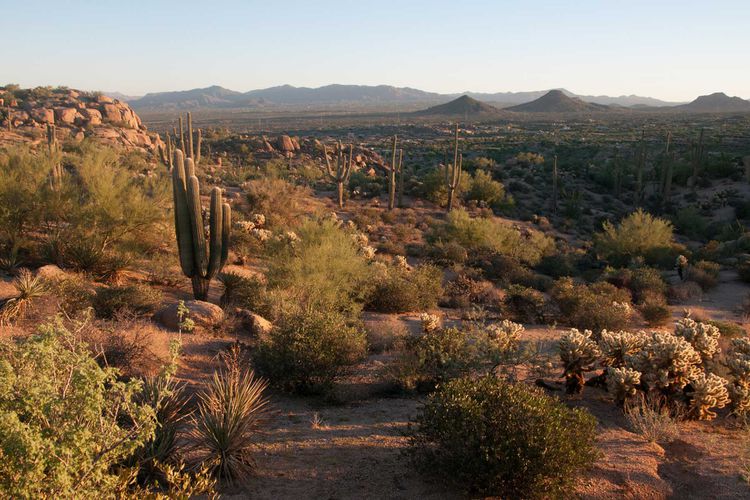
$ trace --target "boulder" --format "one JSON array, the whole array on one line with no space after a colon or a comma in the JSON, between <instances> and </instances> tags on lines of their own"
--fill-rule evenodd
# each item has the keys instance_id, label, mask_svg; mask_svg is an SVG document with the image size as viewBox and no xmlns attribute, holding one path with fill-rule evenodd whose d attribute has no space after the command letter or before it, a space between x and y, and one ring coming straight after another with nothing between
<instances>
[{"instance_id":1,"label":"boulder","mask_svg":"<svg viewBox=\"0 0 750 500\"><path fill-rule=\"evenodd\" d=\"M224 311L217 305L207 302L195 300L189 300L184 302L185 305L190 312L189 317L195 324L195 326L209 329L214 327L224 320ZM177 312L178 307L178 303L173 303L163 308L155 314L155 319L166 328L177 331L179 327L179 320Z\"/></svg>"},{"instance_id":2,"label":"boulder","mask_svg":"<svg viewBox=\"0 0 750 500\"><path fill-rule=\"evenodd\" d=\"M77 112L76 108L72 107L59 107L54 109L55 120L59 123L69 124L73 124L76 118Z\"/></svg>"},{"instance_id":3,"label":"boulder","mask_svg":"<svg viewBox=\"0 0 750 500\"><path fill-rule=\"evenodd\" d=\"M86 108L81 110L82 115L86 121L87 124L92 125L100 125L102 122L102 115L100 111L96 109L90 108Z\"/></svg>"},{"instance_id":4,"label":"boulder","mask_svg":"<svg viewBox=\"0 0 750 500\"><path fill-rule=\"evenodd\" d=\"M34 121L44 124L46 123L55 124L55 114L52 109L44 108L32 108L29 112Z\"/></svg>"},{"instance_id":5,"label":"boulder","mask_svg":"<svg viewBox=\"0 0 750 500\"><path fill-rule=\"evenodd\" d=\"M271 332L273 325L271 322L259 315L249 310L245 309L237 308L234 312L241 321L243 326L252 337L261 338L266 336Z\"/></svg>"},{"instance_id":6,"label":"boulder","mask_svg":"<svg viewBox=\"0 0 750 500\"><path fill-rule=\"evenodd\" d=\"M105 120L105 121L118 123L122 121L122 116L119 109L117 105L108 103L106 103L101 106L100 110Z\"/></svg>"},{"instance_id":7,"label":"boulder","mask_svg":"<svg viewBox=\"0 0 750 500\"><path fill-rule=\"evenodd\" d=\"M108 96L104 95L98 95L96 98L96 102L104 104L105 103L114 103L114 99Z\"/></svg>"},{"instance_id":8,"label":"boulder","mask_svg":"<svg viewBox=\"0 0 750 500\"><path fill-rule=\"evenodd\" d=\"M277 140L277 148L282 152L286 153L295 151L294 143L291 138L287 135L280 135Z\"/></svg>"},{"instance_id":9,"label":"boulder","mask_svg":"<svg viewBox=\"0 0 750 500\"><path fill-rule=\"evenodd\" d=\"M36 273L38 277L39 277L48 281L60 281L66 278L68 275L64 270L53 264L48 264L37 269Z\"/></svg>"}]
</instances>

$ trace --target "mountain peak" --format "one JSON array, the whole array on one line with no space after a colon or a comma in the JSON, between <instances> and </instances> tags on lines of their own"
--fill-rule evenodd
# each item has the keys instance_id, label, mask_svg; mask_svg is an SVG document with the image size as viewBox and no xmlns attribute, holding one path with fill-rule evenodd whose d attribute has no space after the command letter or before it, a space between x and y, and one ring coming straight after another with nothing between
<instances>
[{"instance_id":1,"label":"mountain peak","mask_svg":"<svg viewBox=\"0 0 750 500\"><path fill-rule=\"evenodd\" d=\"M750 111L750 101L745 100L738 97L731 97L723 92L716 92L706 95L700 96L690 103L676 107L675 109L683 111L702 113L745 112Z\"/></svg>"},{"instance_id":2,"label":"mountain peak","mask_svg":"<svg viewBox=\"0 0 750 500\"><path fill-rule=\"evenodd\" d=\"M589 103L585 102L578 98L571 97L560 89L553 89L537 99L530 102L511 107L506 109L511 111L522 112L553 112L558 113L581 112L594 112L608 110L608 106Z\"/></svg>"},{"instance_id":3,"label":"mountain peak","mask_svg":"<svg viewBox=\"0 0 750 500\"><path fill-rule=\"evenodd\" d=\"M500 110L490 105L477 100L467 95L463 95L447 103L431 107L427 109L418 112L415 114L422 115L461 116L470 116L475 117L479 115L493 115L499 113Z\"/></svg>"}]
</instances>

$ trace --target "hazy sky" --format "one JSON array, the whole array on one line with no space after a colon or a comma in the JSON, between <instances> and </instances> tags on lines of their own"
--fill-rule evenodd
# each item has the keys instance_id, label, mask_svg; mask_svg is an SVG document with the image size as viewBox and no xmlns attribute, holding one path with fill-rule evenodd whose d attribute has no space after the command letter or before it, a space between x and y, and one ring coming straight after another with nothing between
<instances>
[{"instance_id":1,"label":"hazy sky","mask_svg":"<svg viewBox=\"0 0 750 500\"><path fill-rule=\"evenodd\" d=\"M387 0L182 1L98 0L85 1L1 0L0 30L4 48L0 53L0 83L18 83L23 86L54 85L137 94L218 85L241 91L289 83L298 86L318 86L332 83L396 85L440 92L480 91L485 92L532 90L563 87L580 94L638 94L673 100L689 100L701 94L720 91L750 99L750 0L598 0L435 1Z\"/></svg>"}]
</instances>

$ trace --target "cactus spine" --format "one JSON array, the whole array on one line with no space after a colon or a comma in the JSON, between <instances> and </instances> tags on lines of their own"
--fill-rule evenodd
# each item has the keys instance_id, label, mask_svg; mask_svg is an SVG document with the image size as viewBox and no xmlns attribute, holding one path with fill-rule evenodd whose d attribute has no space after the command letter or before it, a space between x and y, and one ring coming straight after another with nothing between
<instances>
[{"instance_id":1,"label":"cactus spine","mask_svg":"<svg viewBox=\"0 0 750 500\"><path fill-rule=\"evenodd\" d=\"M349 145L349 154L348 156L343 153L343 146L339 141L335 170L332 166L328 156L328 150L324 144L324 156L326 164L326 171L331 178L337 183L337 199L339 208L343 208L344 204L344 184L348 182L353 164L353 146Z\"/></svg>"},{"instance_id":2,"label":"cactus spine","mask_svg":"<svg viewBox=\"0 0 750 500\"><path fill-rule=\"evenodd\" d=\"M459 186L462 173L462 153L460 156L458 151L459 131L459 127L457 123L455 128L454 149L454 158L453 163L446 166L445 174L445 178L448 191L448 200L447 211L450 212L453 208L456 191Z\"/></svg>"},{"instance_id":3,"label":"cactus spine","mask_svg":"<svg viewBox=\"0 0 750 500\"><path fill-rule=\"evenodd\" d=\"M184 274L192 280L194 297L198 300L206 300L211 280L220 272L227 260L230 241L231 221L231 207L222 201L221 189L215 186L211 192L208 242L205 238L203 212L201 204L199 181L195 174L195 165L192 158L185 158L181 149L175 149L172 174L173 180L173 193L175 209L175 226L181 267Z\"/></svg>"},{"instance_id":4,"label":"cactus spine","mask_svg":"<svg viewBox=\"0 0 750 500\"><path fill-rule=\"evenodd\" d=\"M558 188L558 160L557 155L554 155L553 161L552 184L552 204L553 214L557 214Z\"/></svg>"}]
</instances>

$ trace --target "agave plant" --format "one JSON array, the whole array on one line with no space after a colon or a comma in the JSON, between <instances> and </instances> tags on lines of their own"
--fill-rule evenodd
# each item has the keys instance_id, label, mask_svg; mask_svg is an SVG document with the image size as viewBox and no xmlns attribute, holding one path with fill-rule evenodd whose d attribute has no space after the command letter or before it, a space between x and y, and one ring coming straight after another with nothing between
<instances>
[{"instance_id":1,"label":"agave plant","mask_svg":"<svg viewBox=\"0 0 750 500\"><path fill-rule=\"evenodd\" d=\"M40 277L35 275L27 269L21 269L13 284L19 294L4 301L0 307L0 324L4 324L10 322L23 316L27 310L32 300L43 295L48 289L47 283Z\"/></svg>"},{"instance_id":2,"label":"agave plant","mask_svg":"<svg viewBox=\"0 0 750 500\"><path fill-rule=\"evenodd\" d=\"M231 485L236 480L249 474L256 465L251 452L259 428L268 416L268 399L263 395L268 383L264 380L256 377L253 371L243 370L235 354L233 361L227 362L225 368L215 372L208 386L199 396L198 411L192 416L193 426L190 435L193 448L198 452L193 461L195 468L206 467L213 476Z\"/></svg>"}]
</instances>

